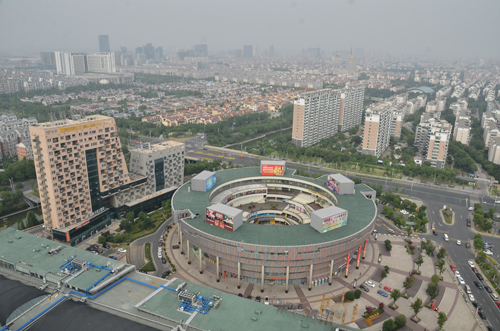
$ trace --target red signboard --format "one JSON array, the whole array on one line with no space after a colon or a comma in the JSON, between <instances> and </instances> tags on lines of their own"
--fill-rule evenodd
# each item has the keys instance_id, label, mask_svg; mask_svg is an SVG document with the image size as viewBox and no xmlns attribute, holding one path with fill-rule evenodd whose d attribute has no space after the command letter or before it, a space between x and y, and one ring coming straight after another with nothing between
<instances>
[{"instance_id":1,"label":"red signboard","mask_svg":"<svg viewBox=\"0 0 500 331\"><path fill-rule=\"evenodd\" d=\"M284 165L276 165L262 164L262 175L275 176L283 176L284 174Z\"/></svg>"},{"instance_id":2,"label":"red signboard","mask_svg":"<svg viewBox=\"0 0 500 331\"><path fill-rule=\"evenodd\" d=\"M70 242L70 235L69 231L67 232L66 233L66 238L67 242Z\"/></svg>"},{"instance_id":3,"label":"red signboard","mask_svg":"<svg viewBox=\"0 0 500 331\"><path fill-rule=\"evenodd\" d=\"M207 208L206 211L206 221L209 223L221 228L228 230L233 231L233 220L231 217L221 213L212 210Z\"/></svg>"},{"instance_id":4,"label":"red signboard","mask_svg":"<svg viewBox=\"0 0 500 331\"><path fill-rule=\"evenodd\" d=\"M365 240L364 245L363 251L363 255L362 258L365 259L366 249L367 244L367 240Z\"/></svg>"},{"instance_id":5,"label":"red signboard","mask_svg":"<svg viewBox=\"0 0 500 331\"><path fill-rule=\"evenodd\" d=\"M360 245L358 249L358 253L357 260L356 269L359 269L360 264L361 252L361 247Z\"/></svg>"},{"instance_id":6,"label":"red signboard","mask_svg":"<svg viewBox=\"0 0 500 331\"><path fill-rule=\"evenodd\" d=\"M348 253L346 265L346 269L345 278L349 277L348 276L349 267L350 257L350 253Z\"/></svg>"}]
</instances>

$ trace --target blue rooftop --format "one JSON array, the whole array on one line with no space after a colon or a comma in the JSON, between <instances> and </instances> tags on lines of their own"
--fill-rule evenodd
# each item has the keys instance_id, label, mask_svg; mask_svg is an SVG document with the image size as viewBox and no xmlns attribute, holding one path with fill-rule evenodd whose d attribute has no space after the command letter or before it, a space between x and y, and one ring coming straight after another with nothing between
<instances>
[{"instance_id":1,"label":"blue rooftop","mask_svg":"<svg viewBox=\"0 0 500 331\"><path fill-rule=\"evenodd\" d=\"M416 90L420 91L424 93L430 94L436 92L431 88L426 86L422 86L420 87L416 87L408 88L407 91L412 91Z\"/></svg>"}]
</instances>

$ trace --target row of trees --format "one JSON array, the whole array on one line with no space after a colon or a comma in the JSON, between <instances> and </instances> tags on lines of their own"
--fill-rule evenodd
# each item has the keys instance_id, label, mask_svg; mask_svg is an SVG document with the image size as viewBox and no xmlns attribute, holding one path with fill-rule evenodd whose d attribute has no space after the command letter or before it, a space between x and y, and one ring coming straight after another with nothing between
<instances>
[{"instance_id":1,"label":"row of trees","mask_svg":"<svg viewBox=\"0 0 500 331\"><path fill-rule=\"evenodd\" d=\"M475 203L474 206L474 212L473 221L476 226L485 231L492 229L492 222L488 219L491 219L495 213L495 209L491 208L489 210L487 213L484 213L481 203Z\"/></svg>"},{"instance_id":2,"label":"row of trees","mask_svg":"<svg viewBox=\"0 0 500 331\"><path fill-rule=\"evenodd\" d=\"M4 171L0 172L0 185L5 186L9 185L9 179L13 179L15 181L21 181L29 179L35 179L36 177L35 165L33 160L26 160L18 161L17 158L4 158L3 161L3 165Z\"/></svg>"},{"instance_id":3,"label":"row of trees","mask_svg":"<svg viewBox=\"0 0 500 331\"><path fill-rule=\"evenodd\" d=\"M19 220L18 223L18 230L22 230L21 231L25 229L30 228L37 225L43 224L43 219L39 220L41 221L38 220L34 211L29 211L27 215L26 221L26 225L23 220Z\"/></svg>"}]
</instances>

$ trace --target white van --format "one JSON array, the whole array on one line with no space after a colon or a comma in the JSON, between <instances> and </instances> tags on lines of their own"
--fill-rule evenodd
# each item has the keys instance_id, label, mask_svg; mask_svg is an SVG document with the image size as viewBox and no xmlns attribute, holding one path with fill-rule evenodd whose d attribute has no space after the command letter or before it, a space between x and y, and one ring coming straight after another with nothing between
<instances>
[{"instance_id":1,"label":"white van","mask_svg":"<svg viewBox=\"0 0 500 331\"><path fill-rule=\"evenodd\" d=\"M447 234L444 234L444 239L445 241L449 241L449 238Z\"/></svg>"}]
</instances>

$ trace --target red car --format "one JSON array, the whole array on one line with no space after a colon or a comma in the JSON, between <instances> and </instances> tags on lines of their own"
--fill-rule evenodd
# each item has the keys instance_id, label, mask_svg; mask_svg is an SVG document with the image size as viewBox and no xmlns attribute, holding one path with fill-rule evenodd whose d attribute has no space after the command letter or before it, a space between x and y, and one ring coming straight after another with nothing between
<instances>
[{"instance_id":1,"label":"red car","mask_svg":"<svg viewBox=\"0 0 500 331\"><path fill-rule=\"evenodd\" d=\"M239 155L239 158L243 158L244 156L243 155Z\"/></svg>"},{"instance_id":2,"label":"red car","mask_svg":"<svg viewBox=\"0 0 500 331\"><path fill-rule=\"evenodd\" d=\"M450 267L452 271L456 271L456 267L454 265L450 265Z\"/></svg>"},{"instance_id":3,"label":"red car","mask_svg":"<svg viewBox=\"0 0 500 331\"><path fill-rule=\"evenodd\" d=\"M477 274L478 272L478 270L474 267L475 268L471 268L473 272Z\"/></svg>"},{"instance_id":4,"label":"red car","mask_svg":"<svg viewBox=\"0 0 500 331\"><path fill-rule=\"evenodd\" d=\"M385 290L391 293L394 291L390 288L391 287L386 286L385 285L384 290Z\"/></svg>"},{"instance_id":5,"label":"red car","mask_svg":"<svg viewBox=\"0 0 500 331\"><path fill-rule=\"evenodd\" d=\"M496 302L497 307L500 308L500 302Z\"/></svg>"}]
</instances>

